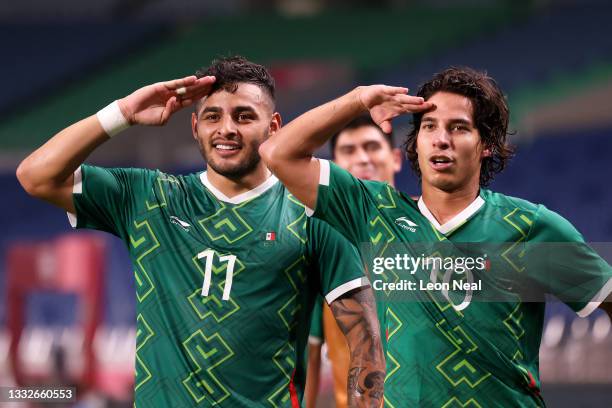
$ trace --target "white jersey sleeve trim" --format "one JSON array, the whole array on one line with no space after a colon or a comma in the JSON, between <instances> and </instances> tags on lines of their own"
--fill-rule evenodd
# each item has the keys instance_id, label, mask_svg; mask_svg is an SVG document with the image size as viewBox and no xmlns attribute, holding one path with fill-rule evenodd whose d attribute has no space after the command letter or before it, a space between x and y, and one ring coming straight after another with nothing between
<instances>
[{"instance_id":1,"label":"white jersey sleeve trim","mask_svg":"<svg viewBox=\"0 0 612 408\"><path fill-rule=\"evenodd\" d=\"M369 281L366 276L354 279L339 286L334 289L327 294L325 298L328 304L330 304L339 297L348 292L354 289L361 287L370 285Z\"/></svg>"},{"instance_id":2,"label":"white jersey sleeve trim","mask_svg":"<svg viewBox=\"0 0 612 408\"><path fill-rule=\"evenodd\" d=\"M76 214L70 212L66 212L70 226L74 229L77 227L77 219Z\"/></svg>"},{"instance_id":3,"label":"white jersey sleeve trim","mask_svg":"<svg viewBox=\"0 0 612 408\"><path fill-rule=\"evenodd\" d=\"M82 170L80 165L75 171L74 173L73 190L73 194L82 194Z\"/></svg>"},{"instance_id":4,"label":"white jersey sleeve trim","mask_svg":"<svg viewBox=\"0 0 612 408\"><path fill-rule=\"evenodd\" d=\"M82 194L82 174L81 165L74 172L73 187L72 194ZM67 212L68 219L70 224L72 228L77 228L77 217L75 213Z\"/></svg>"},{"instance_id":5,"label":"white jersey sleeve trim","mask_svg":"<svg viewBox=\"0 0 612 408\"><path fill-rule=\"evenodd\" d=\"M322 159L317 159L319 162L319 185L329 186L330 174L330 165L328 160ZM308 217L312 217L315 211L309 207L305 206L305 212Z\"/></svg>"},{"instance_id":6,"label":"white jersey sleeve trim","mask_svg":"<svg viewBox=\"0 0 612 408\"><path fill-rule=\"evenodd\" d=\"M319 159L320 169L319 181L319 185L329 186L330 178L330 164L328 160L323 159Z\"/></svg>"},{"instance_id":7,"label":"white jersey sleeve trim","mask_svg":"<svg viewBox=\"0 0 612 408\"><path fill-rule=\"evenodd\" d=\"M308 343L314 345L319 345L323 343L322 339L316 336L310 335L309 335L308 339Z\"/></svg>"},{"instance_id":8,"label":"white jersey sleeve trim","mask_svg":"<svg viewBox=\"0 0 612 408\"><path fill-rule=\"evenodd\" d=\"M604 286L597 292L593 298L584 308L577 312L576 312L578 316L582 317L586 317L590 315L594 310L598 308L601 303L612 293L612 278L610 278Z\"/></svg>"}]
</instances>

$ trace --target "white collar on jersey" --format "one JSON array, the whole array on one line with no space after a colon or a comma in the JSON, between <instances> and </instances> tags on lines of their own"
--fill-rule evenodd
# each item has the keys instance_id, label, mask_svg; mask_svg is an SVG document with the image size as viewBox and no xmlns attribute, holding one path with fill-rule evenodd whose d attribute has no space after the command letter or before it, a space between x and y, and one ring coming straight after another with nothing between
<instances>
[{"instance_id":1,"label":"white collar on jersey","mask_svg":"<svg viewBox=\"0 0 612 408\"><path fill-rule=\"evenodd\" d=\"M228 197L215 187L212 185L207 176L207 172L205 171L200 174L200 179L202 183L215 197L221 201L233 204L239 204L256 197L262 194L276 184L278 180L274 175L270 175L266 181L254 188L250 190L232 197L233 198Z\"/></svg>"},{"instance_id":2,"label":"white collar on jersey","mask_svg":"<svg viewBox=\"0 0 612 408\"><path fill-rule=\"evenodd\" d=\"M448 234L460 226L480 209L485 204L485 200L479 195L476 199L458 214L441 226L439 223L427 207L422 197L419 198L418 205L420 211L441 234Z\"/></svg>"}]
</instances>

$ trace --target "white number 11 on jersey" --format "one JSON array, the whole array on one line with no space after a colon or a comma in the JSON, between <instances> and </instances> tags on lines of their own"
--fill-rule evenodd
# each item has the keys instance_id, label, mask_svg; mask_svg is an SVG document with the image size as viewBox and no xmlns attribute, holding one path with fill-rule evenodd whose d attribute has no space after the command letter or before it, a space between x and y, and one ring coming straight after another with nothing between
<instances>
[{"instance_id":1,"label":"white number 11 on jersey","mask_svg":"<svg viewBox=\"0 0 612 408\"><path fill-rule=\"evenodd\" d=\"M211 248L201 252L197 256L198 259L206 258L204 280L202 288L202 296L208 296L211 283L212 267L213 265L215 252ZM226 275L225 283L223 293L222 300L228 300L231 289L233 276L233 272L236 260L236 255L226 255L218 258L220 262L227 262Z\"/></svg>"}]
</instances>

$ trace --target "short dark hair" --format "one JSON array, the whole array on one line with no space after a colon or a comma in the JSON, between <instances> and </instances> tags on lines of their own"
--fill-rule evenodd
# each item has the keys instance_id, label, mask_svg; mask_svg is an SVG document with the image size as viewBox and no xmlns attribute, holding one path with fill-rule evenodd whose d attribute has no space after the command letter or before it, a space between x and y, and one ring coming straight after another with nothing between
<instances>
[{"instance_id":1,"label":"short dark hair","mask_svg":"<svg viewBox=\"0 0 612 408\"><path fill-rule=\"evenodd\" d=\"M330 142L332 156L335 156L334 152L340 134L347 130L351 130L356 129L362 127L370 126L375 128L383 135L385 139L389 144L390 147L393 148L393 133L388 134L383 132L381 128L374 122L369 114L364 114L354 119L345 126L331 137Z\"/></svg>"},{"instance_id":2,"label":"short dark hair","mask_svg":"<svg viewBox=\"0 0 612 408\"><path fill-rule=\"evenodd\" d=\"M468 98L472 103L474 125L478 129L483 145L491 150L491 156L483 158L480 174L480 185L485 186L493 179L495 175L503 170L514 153L514 149L507 142L509 115L509 109L502 91L494 79L485 72L481 72L467 67L451 67L435 75L420 87L417 94L427 100L437 92L447 92L457 94ZM417 138L424 112L413 114L413 126L404 145L407 156L415 172L420 178L421 174L418 163L418 156L416 150Z\"/></svg>"},{"instance_id":3,"label":"short dark hair","mask_svg":"<svg viewBox=\"0 0 612 408\"><path fill-rule=\"evenodd\" d=\"M275 83L274 79L268 70L262 65L252 62L241 56L230 56L213 60L210 66L201 68L196 71L195 75L199 78L206 76L215 76L216 79L211 90L211 94L220 90L224 90L231 93L236 91L240 83L248 83L256 85L266 92L270 97L274 105L275 102ZM199 102L196 106L196 110L199 109Z\"/></svg>"}]
</instances>

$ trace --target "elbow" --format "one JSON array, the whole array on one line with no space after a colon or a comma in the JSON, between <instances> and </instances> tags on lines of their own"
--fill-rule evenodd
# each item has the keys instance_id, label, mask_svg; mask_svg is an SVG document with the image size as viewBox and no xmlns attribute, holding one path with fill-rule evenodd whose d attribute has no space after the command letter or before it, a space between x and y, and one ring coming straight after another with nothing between
<instances>
[{"instance_id":1,"label":"elbow","mask_svg":"<svg viewBox=\"0 0 612 408\"><path fill-rule=\"evenodd\" d=\"M34 184L31 177L31 172L27 163L27 158L21 162L17 168L16 173L16 177L22 187L28 194L33 195L35 188Z\"/></svg>"},{"instance_id":2,"label":"elbow","mask_svg":"<svg viewBox=\"0 0 612 408\"><path fill-rule=\"evenodd\" d=\"M16 173L16 177L23 189L30 195L34 197L42 198L44 195L44 186L41 186L36 180L35 173L27 158L21 162L17 168Z\"/></svg>"}]
</instances>

